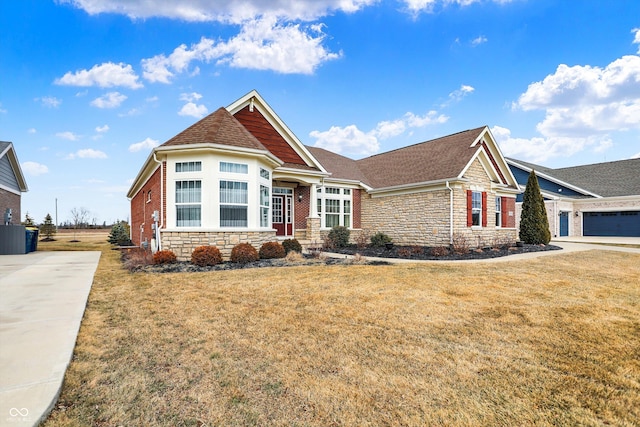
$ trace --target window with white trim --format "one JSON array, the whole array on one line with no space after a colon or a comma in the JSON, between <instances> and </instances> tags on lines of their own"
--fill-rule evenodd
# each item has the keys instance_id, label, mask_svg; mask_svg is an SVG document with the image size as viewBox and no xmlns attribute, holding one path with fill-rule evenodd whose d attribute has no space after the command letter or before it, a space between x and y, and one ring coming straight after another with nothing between
<instances>
[{"instance_id":1,"label":"window with white trim","mask_svg":"<svg viewBox=\"0 0 640 427\"><path fill-rule=\"evenodd\" d=\"M260 227L269 227L269 205L271 196L269 187L264 185L260 185Z\"/></svg>"},{"instance_id":2,"label":"window with white trim","mask_svg":"<svg viewBox=\"0 0 640 427\"><path fill-rule=\"evenodd\" d=\"M248 173L248 166L247 164L227 162L222 162L221 160L220 165L220 172L246 174Z\"/></svg>"},{"instance_id":3,"label":"window with white trim","mask_svg":"<svg viewBox=\"0 0 640 427\"><path fill-rule=\"evenodd\" d=\"M175 165L175 171L178 172L194 172L201 171L201 161L193 161L189 162L177 162Z\"/></svg>"},{"instance_id":4,"label":"window with white trim","mask_svg":"<svg viewBox=\"0 0 640 427\"><path fill-rule=\"evenodd\" d=\"M500 197L496 197L495 200L495 223L496 227L501 227L502 223L501 219L502 217L502 198Z\"/></svg>"},{"instance_id":5,"label":"window with white trim","mask_svg":"<svg viewBox=\"0 0 640 427\"><path fill-rule=\"evenodd\" d=\"M220 180L220 227L248 227L248 182Z\"/></svg>"},{"instance_id":6,"label":"window with white trim","mask_svg":"<svg viewBox=\"0 0 640 427\"><path fill-rule=\"evenodd\" d=\"M352 210L351 189L335 187L321 187L317 189L317 206L318 212L321 218L321 228L331 228L337 226L343 226L351 228L352 216Z\"/></svg>"},{"instance_id":7,"label":"window with white trim","mask_svg":"<svg viewBox=\"0 0 640 427\"><path fill-rule=\"evenodd\" d=\"M482 222L481 223L482 207L482 193L477 191L472 191L472 226L481 226Z\"/></svg>"},{"instance_id":8,"label":"window with white trim","mask_svg":"<svg viewBox=\"0 0 640 427\"><path fill-rule=\"evenodd\" d=\"M176 207L176 226L181 227L197 227L201 225L201 180L190 180L188 181L176 181L176 189L175 193Z\"/></svg>"}]
</instances>

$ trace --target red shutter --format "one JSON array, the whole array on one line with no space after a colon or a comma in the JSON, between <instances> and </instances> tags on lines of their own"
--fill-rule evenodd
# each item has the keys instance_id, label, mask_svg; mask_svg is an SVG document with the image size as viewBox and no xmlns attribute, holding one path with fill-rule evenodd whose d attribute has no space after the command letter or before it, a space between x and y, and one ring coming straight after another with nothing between
<instances>
[{"instance_id":1,"label":"red shutter","mask_svg":"<svg viewBox=\"0 0 640 427\"><path fill-rule=\"evenodd\" d=\"M471 190L467 190L467 226L470 227L473 225L472 206L472 192Z\"/></svg>"},{"instance_id":2,"label":"red shutter","mask_svg":"<svg viewBox=\"0 0 640 427\"><path fill-rule=\"evenodd\" d=\"M506 228L508 225L508 200L506 197L502 197L501 200L501 227Z\"/></svg>"},{"instance_id":3,"label":"red shutter","mask_svg":"<svg viewBox=\"0 0 640 427\"><path fill-rule=\"evenodd\" d=\"M487 222L488 224L487 217L487 194L486 192L482 192L482 227L487 227Z\"/></svg>"}]
</instances>

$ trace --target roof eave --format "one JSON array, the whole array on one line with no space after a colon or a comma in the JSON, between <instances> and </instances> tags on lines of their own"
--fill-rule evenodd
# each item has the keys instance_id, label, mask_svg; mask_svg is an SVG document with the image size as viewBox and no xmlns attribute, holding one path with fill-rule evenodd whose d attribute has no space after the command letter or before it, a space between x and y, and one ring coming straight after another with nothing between
<instances>
[{"instance_id":1,"label":"roof eave","mask_svg":"<svg viewBox=\"0 0 640 427\"><path fill-rule=\"evenodd\" d=\"M9 143L5 150L1 154L0 152L0 157L6 155L13 169L19 187L21 192L28 192L28 187L26 181L16 154L15 149L12 142Z\"/></svg>"}]
</instances>

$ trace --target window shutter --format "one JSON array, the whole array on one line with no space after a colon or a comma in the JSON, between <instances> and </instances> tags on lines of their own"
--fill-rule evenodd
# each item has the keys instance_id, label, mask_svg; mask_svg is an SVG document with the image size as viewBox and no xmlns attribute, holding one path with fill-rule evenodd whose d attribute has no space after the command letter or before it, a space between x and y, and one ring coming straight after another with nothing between
<instances>
[{"instance_id":1,"label":"window shutter","mask_svg":"<svg viewBox=\"0 0 640 427\"><path fill-rule=\"evenodd\" d=\"M487 217L487 194L486 192L482 192L482 227L487 227L487 222L488 224Z\"/></svg>"},{"instance_id":2,"label":"window shutter","mask_svg":"<svg viewBox=\"0 0 640 427\"><path fill-rule=\"evenodd\" d=\"M472 210L472 192L471 190L467 190L467 227L471 227L473 223Z\"/></svg>"},{"instance_id":3,"label":"window shutter","mask_svg":"<svg viewBox=\"0 0 640 427\"><path fill-rule=\"evenodd\" d=\"M501 227L506 228L508 225L508 202L507 204L508 199L506 197L502 197L501 200Z\"/></svg>"}]
</instances>

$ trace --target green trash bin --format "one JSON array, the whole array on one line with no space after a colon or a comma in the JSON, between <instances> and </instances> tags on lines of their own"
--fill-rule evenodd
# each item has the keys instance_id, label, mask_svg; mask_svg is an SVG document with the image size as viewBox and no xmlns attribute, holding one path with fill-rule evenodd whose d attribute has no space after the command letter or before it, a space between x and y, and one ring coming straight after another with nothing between
<instances>
[{"instance_id":1,"label":"green trash bin","mask_svg":"<svg viewBox=\"0 0 640 427\"><path fill-rule=\"evenodd\" d=\"M26 240L25 253L33 252L37 251L37 246L39 230L36 228L27 228L26 231Z\"/></svg>"}]
</instances>

